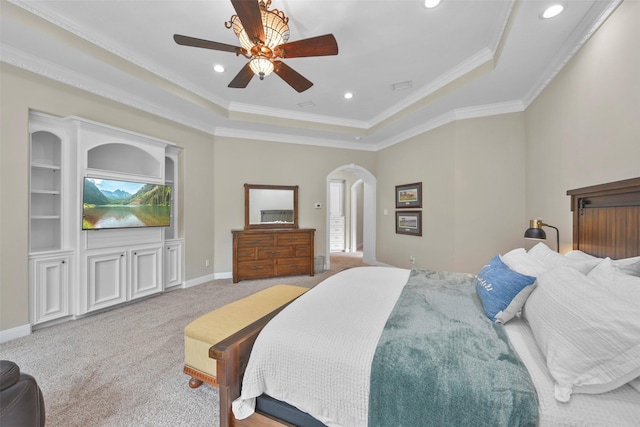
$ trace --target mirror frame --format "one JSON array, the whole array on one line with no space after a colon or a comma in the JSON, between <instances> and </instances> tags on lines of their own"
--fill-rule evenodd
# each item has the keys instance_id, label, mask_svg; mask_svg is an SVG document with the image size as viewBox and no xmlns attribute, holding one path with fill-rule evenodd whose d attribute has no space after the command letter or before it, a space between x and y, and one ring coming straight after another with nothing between
<instances>
[{"instance_id":1,"label":"mirror frame","mask_svg":"<svg viewBox=\"0 0 640 427\"><path fill-rule=\"evenodd\" d=\"M292 228L296 229L299 228L298 223L298 186L269 185L251 184L244 184L245 190L245 229L260 229L283 228ZM272 223L266 224L250 224L250 190L253 189L284 190L289 190L293 191L293 223L286 223L276 224Z\"/></svg>"}]
</instances>

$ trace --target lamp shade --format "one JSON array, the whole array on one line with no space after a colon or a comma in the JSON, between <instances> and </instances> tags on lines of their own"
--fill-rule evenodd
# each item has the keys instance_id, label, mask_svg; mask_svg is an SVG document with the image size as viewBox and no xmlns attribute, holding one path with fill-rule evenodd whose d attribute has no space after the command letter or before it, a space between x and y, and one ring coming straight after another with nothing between
<instances>
[{"instance_id":1,"label":"lamp shade","mask_svg":"<svg viewBox=\"0 0 640 427\"><path fill-rule=\"evenodd\" d=\"M525 238L530 239L542 240L546 240L546 233L543 229L539 228L530 228L525 231L524 236Z\"/></svg>"}]
</instances>

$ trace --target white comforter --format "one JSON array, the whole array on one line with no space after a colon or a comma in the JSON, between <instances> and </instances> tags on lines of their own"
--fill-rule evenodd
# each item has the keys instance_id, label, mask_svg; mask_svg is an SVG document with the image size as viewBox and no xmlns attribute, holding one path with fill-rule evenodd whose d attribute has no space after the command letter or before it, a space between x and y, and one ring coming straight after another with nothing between
<instances>
[{"instance_id":1,"label":"white comforter","mask_svg":"<svg viewBox=\"0 0 640 427\"><path fill-rule=\"evenodd\" d=\"M242 420L254 412L256 397L264 393L274 398L288 403L309 414L329 426L345 426L354 427L367 425L370 373L371 365L378 341L388 317L409 277L410 270L388 267L363 267L347 270L332 276L302 296L268 323L255 342L243 381L241 396L231 404L235 417Z\"/></svg>"}]
</instances>

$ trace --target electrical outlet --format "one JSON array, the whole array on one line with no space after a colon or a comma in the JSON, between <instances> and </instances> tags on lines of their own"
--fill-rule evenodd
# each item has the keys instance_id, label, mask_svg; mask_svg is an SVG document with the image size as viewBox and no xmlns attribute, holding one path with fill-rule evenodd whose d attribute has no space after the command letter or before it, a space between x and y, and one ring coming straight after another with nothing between
<instances>
[{"instance_id":1,"label":"electrical outlet","mask_svg":"<svg viewBox=\"0 0 640 427\"><path fill-rule=\"evenodd\" d=\"M415 258L414 256L410 256L410 260L411 264L415 264Z\"/></svg>"},{"instance_id":2,"label":"electrical outlet","mask_svg":"<svg viewBox=\"0 0 640 427\"><path fill-rule=\"evenodd\" d=\"M208 267L210 265L210 261L211 260L207 259L205 261L205 267Z\"/></svg>"}]
</instances>

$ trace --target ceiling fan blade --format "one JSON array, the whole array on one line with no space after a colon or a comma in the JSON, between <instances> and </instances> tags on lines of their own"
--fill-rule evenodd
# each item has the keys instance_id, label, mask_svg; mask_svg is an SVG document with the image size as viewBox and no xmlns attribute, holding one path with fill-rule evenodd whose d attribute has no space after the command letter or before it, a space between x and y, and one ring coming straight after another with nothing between
<instances>
[{"instance_id":1,"label":"ceiling fan blade","mask_svg":"<svg viewBox=\"0 0 640 427\"><path fill-rule=\"evenodd\" d=\"M338 54L338 46L335 37L331 34L326 34L328 35L319 36L283 44L275 47L274 52L276 56L286 58L321 56L336 55Z\"/></svg>"},{"instance_id":2,"label":"ceiling fan blade","mask_svg":"<svg viewBox=\"0 0 640 427\"><path fill-rule=\"evenodd\" d=\"M244 49L243 48L226 44L182 35L176 34L174 36L174 40L177 44L187 46L210 49L221 51L234 52L237 54Z\"/></svg>"},{"instance_id":3,"label":"ceiling fan blade","mask_svg":"<svg viewBox=\"0 0 640 427\"><path fill-rule=\"evenodd\" d=\"M298 92L302 92L310 88L314 84L303 76L281 61L273 61L274 67L274 72Z\"/></svg>"},{"instance_id":4,"label":"ceiling fan blade","mask_svg":"<svg viewBox=\"0 0 640 427\"><path fill-rule=\"evenodd\" d=\"M265 38L261 12L259 4L257 0L230 0L247 34L251 40L257 39L260 41L264 42Z\"/></svg>"},{"instance_id":5,"label":"ceiling fan blade","mask_svg":"<svg viewBox=\"0 0 640 427\"><path fill-rule=\"evenodd\" d=\"M254 72L252 71L248 62L240 71L235 77L229 84L228 87L233 88L245 88L249 83L254 75Z\"/></svg>"}]
</instances>

